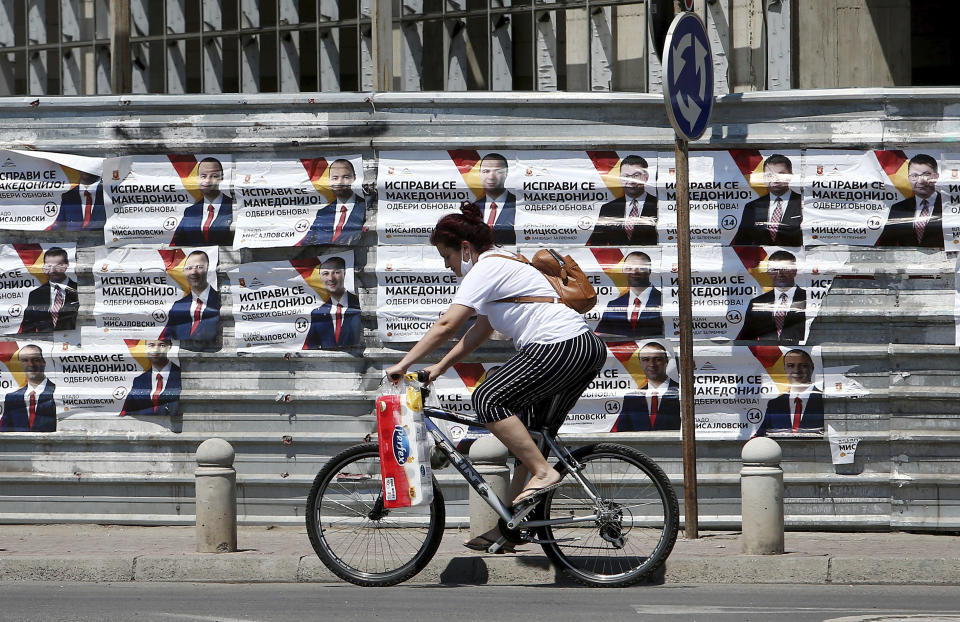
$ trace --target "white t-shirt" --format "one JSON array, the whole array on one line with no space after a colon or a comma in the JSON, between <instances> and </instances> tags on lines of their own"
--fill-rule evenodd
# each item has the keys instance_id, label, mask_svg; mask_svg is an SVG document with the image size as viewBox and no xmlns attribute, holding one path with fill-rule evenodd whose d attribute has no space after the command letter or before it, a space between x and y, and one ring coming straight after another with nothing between
<instances>
[{"instance_id":1,"label":"white t-shirt","mask_svg":"<svg viewBox=\"0 0 960 622\"><path fill-rule=\"evenodd\" d=\"M533 267L524 263L495 255L506 255L511 254L500 249L492 249L481 254L476 264L463 279L452 302L475 309L479 315L485 315L494 329L512 338L518 348L531 343L549 344L565 341L589 330L582 316L562 303L496 303L492 301L515 296L540 296L557 297L557 293L543 274Z\"/></svg>"}]
</instances>

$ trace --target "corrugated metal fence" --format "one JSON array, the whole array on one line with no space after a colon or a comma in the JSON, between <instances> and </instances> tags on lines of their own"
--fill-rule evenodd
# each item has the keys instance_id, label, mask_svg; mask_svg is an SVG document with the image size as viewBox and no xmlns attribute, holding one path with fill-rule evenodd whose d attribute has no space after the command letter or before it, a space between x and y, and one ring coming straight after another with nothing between
<instances>
[{"instance_id":1,"label":"corrugated metal fence","mask_svg":"<svg viewBox=\"0 0 960 622\"><path fill-rule=\"evenodd\" d=\"M383 363L397 361L401 351L384 347L375 339L375 209L355 261L366 335L360 348L236 358L229 308L225 308L224 349L219 353L181 353L184 383L183 412L169 431L139 430L99 420L85 430L0 436L0 522L98 522L163 524L192 523L194 450L211 435L228 439L237 450L241 520L247 523L300 522L309 481L328 457L373 431L372 404ZM4 146L100 156L184 152L260 153L280 155L362 153L365 164L365 184L374 195L377 156L381 149L475 148L670 149L673 141L660 97L647 95L537 94L417 94L138 96L67 98L9 98L0 100L0 144ZM789 527L960 529L960 360L954 341L954 258L939 250L850 248L857 275L835 281L808 341L822 346L824 366L853 366L850 374L869 391L865 397L828 400L826 416L862 439L853 465L833 466L826 441L797 439L783 442ZM716 107L711 131L694 148L930 148L960 139L960 90L802 91L725 96ZM709 528L739 525L739 441L701 441L698 445L701 525ZM677 433L618 434L617 438L654 456L680 487L682 471ZM93 247L103 243L98 233L78 237L77 269L83 300L93 299ZM239 262L292 258L298 249L222 251L219 281L229 288L227 271ZM443 471L452 522L466 522L466 488ZM499 343L478 353L487 361L507 358L510 347ZM5 242L47 241L44 233L4 233ZM92 325L91 305L83 305L80 322Z\"/></svg>"}]
</instances>

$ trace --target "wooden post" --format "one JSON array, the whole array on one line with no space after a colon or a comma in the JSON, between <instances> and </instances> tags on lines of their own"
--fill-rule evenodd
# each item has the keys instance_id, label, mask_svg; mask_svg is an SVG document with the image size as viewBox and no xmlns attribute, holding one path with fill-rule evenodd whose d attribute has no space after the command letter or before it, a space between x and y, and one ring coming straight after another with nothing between
<instances>
[{"instance_id":1,"label":"wooden post","mask_svg":"<svg viewBox=\"0 0 960 622\"><path fill-rule=\"evenodd\" d=\"M690 223L689 214L689 167L688 144L686 140L677 136L675 144L678 240L678 293L680 336L680 391L684 496L685 538L698 539L698 514L694 409L693 346L691 283Z\"/></svg>"},{"instance_id":2,"label":"wooden post","mask_svg":"<svg viewBox=\"0 0 960 622\"><path fill-rule=\"evenodd\" d=\"M393 47L392 26L393 22L392 9L392 2L380 2L374 1L371 5L372 37L372 52L375 71L373 77L373 90L380 92L391 91L393 86Z\"/></svg>"},{"instance_id":3,"label":"wooden post","mask_svg":"<svg viewBox=\"0 0 960 622\"><path fill-rule=\"evenodd\" d=\"M130 0L110 0L110 29L111 89L113 94L121 94L130 93L132 81L131 73L130 26Z\"/></svg>"}]
</instances>

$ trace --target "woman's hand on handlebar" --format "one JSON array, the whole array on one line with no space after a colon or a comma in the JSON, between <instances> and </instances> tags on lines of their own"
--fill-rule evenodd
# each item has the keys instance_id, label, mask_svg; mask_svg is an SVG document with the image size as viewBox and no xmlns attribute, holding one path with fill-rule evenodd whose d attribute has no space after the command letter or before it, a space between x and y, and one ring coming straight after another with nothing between
<instances>
[{"instance_id":1,"label":"woman's hand on handlebar","mask_svg":"<svg viewBox=\"0 0 960 622\"><path fill-rule=\"evenodd\" d=\"M407 367L398 364L387 368L384 372L388 380L394 383L399 382L407 371Z\"/></svg>"},{"instance_id":2,"label":"woman's hand on handlebar","mask_svg":"<svg viewBox=\"0 0 960 622\"><path fill-rule=\"evenodd\" d=\"M435 364L424 368L422 371L429 373L429 377L425 384L429 384L442 375L445 370L438 364Z\"/></svg>"}]
</instances>

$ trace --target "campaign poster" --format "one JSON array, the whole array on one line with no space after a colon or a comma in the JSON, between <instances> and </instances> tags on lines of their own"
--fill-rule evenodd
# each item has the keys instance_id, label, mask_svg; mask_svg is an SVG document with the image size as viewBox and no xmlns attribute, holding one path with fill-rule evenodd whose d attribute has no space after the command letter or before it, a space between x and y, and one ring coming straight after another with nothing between
<instances>
[{"instance_id":1,"label":"campaign poster","mask_svg":"<svg viewBox=\"0 0 960 622\"><path fill-rule=\"evenodd\" d=\"M233 194L233 165L230 155L170 155L163 156L131 156L112 160L105 168L107 183L106 221L104 236L107 247L141 243L184 247L207 246L233 246L233 224L235 198Z\"/></svg>"},{"instance_id":2,"label":"campaign poster","mask_svg":"<svg viewBox=\"0 0 960 622\"><path fill-rule=\"evenodd\" d=\"M2 244L0 248L0 334L26 334L75 331L80 303L75 270L76 244Z\"/></svg>"},{"instance_id":3,"label":"campaign poster","mask_svg":"<svg viewBox=\"0 0 960 622\"><path fill-rule=\"evenodd\" d=\"M882 245L901 245L893 241L901 237L901 223L891 220L891 228L886 227L892 205L902 203L905 198L912 195L906 172L908 157L901 151L858 151L808 150L805 155L803 176L804 224L804 241L805 245L840 244L865 246ZM941 239L938 246L944 246Z\"/></svg>"},{"instance_id":4,"label":"campaign poster","mask_svg":"<svg viewBox=\"0 0 960 622\"><path fill-rule=\"evenodd\" d=\"M609 343L606 363L567 416L560 430L560 434L586 434L600 432L628 432L680 430L678 369L671 345L663 340L641 340ZM486 380L496 374L501 363L464 362L455 364L434 382L435 393L441 408L469 416L475 416L471 400L472 392ZM473 439L487 432L483 427L449 423L444 426L445 433L455 442Z\"/></svg>"},{"instance_id":5,"label":"campaign poster","mask_svg":"<svg viewBox=\"0 0 960 622\"><path fill-rule=\"evenodd\" d=\"M692 152L689 158L690 241L694 243L730 245L739 230L741 217L747 204L757 199L767 188L758 183L756 176L757 167L762 166L763 156L757 151L736 150L732 151ZM674 243L677 238L677 209L676 166L673 154L660 153L658 159L658 173L657 184L659 196L662 242Z\"/></svg>"},{"instance_id":6,"label":"campaign poster","mask_svg":"<svg viewBox=\"0 0 960 622\"><path fill-rule=\"evenodd\" d=\"M234 292L235 331L239 354L272 351L288 352L305 350L346 348L359 345L363 336L360 301L355 288L352 251L284 261L244 263L230 271Z\"/></svg>"},{"instance_id":7,"label":"campaign poster","mask_svg":"<svg viewBox=\"0 0 960 622\"><path fill-rule=\"evenodd\" d=\"M698 439L748 439L754 436L790 437L823 435L824 417L823 400L824 394L823 371L819 346L801 348L781 346L700 346L694 349L694 398L696 435Z\"/></svg>"},{"instance_id":8,"label":"campaign poster","mask_svg":"<svg viewBox=\"0 0 960 622\"><path fill-rule=\"evenodd\" d=\"M72 231L100 229L104 223L104 202L101 178L103 159L48 152L0 149L0 229L37 231L46 230L68 230Z\"/></svg>"},{"instance_id":9,"label":"campaign poster","mask_svg":"<svg viewBox=\"0 0 960 622\"><path fill-rule=\"evenodd\" d=\"M202 351L219 349L221 297L218 288L216 270L218 259L218 246L196 248L170 249L124 248L117 249L97 248L93 269L96 297L94 312L96 324L102 334L127 338L147 339L166 338L175 341L185 350Z\"/></svg>"},{"instance_id":10,"label":"campaign poster","mask_svg":"<svg viewBox=\"0 0 960 622\"><path fill-rule=\"evenodd\" d=\"M484 221L492 224L495 243L510 246L516 244L516 192L523 174L518 169L515 153L510 151L479 151L466 150L381 152L378 171L377 227L380 244L429 244L429 237L439 219L449 213L459 213L462 203L474 203L481 209Z\"/></svg>"},{"instance_id":11,"label":"campaign poster","mask_svg":"<svg viewBox=\"0 0 960 622\"><path fill-rule=\"evenodd\" d=\"M744 204L734 236L730 243L737 246L767 246L798 247L803 245L803 213L802 208L801 155L799 151L761 151L759 150L729 150L730 156L744 175L756 196Z\"/></svg>"},{"instance_id":12,"label":"campaign poster","mask_svg":"<svg viewBox=\"0 0 960 622\"><path fill-rule=\"evenodd\" d=\"M811 325L817 316L842 259L832 254L821 263L818 255L798 248L756 247L727 247L698 245L691 247L691 264L697 268L691 274L693 333L694 339L734 340L757 345L796 345L805 343ZM676 247L665 247L663 260L665 300L664 307L668 338L680 339L678 291L679 287Z\"/></svg>"},{"instance_id":13,"label":"campaign poster","mask_svg":"<svg viewBox=\"0 0 960 622\"><path fill-rule=\"evenodd\" d=\"M957 254L955 266L955 305L954 309L955 321L955 345L960 346L960 255Z\"/></svg>"},{"instance_id":14,"label":"campaign poster","mask_svg":"<svg viewBox=\"0 0 960 622\"><path fill-rule=\"evenodd\" d=\"M619 154L615 152L538 151L534 152L517 152L516 194L517 198L517 244L540 245L568 244L598 246L633 246L657 244L657 199L654 184L656 172L656 154L651 152Z\"/></svg>"},{"instance_id":15,"label":"campaign poster","mask_svg":"<svg viewBox=\"0 0 960 622\"><path fill-rule=\"evenodd\" d=\"M392 342L415 341L420 339L452 302L460 281L455 274L445 267L443 259L433 246L380 246L377 253L377 323L378 337L383 343Z\"/></svg>"},{"instance_id":16,"label":"campaign poster","mask_svg":"<svg viewBox=\"0 0 960 622\"><path fill-rule=\"evenodd\" d=\"M575 260L593 284L598 296L597 305L583 316L593 331L603 338L617 341L664 337L661 253L661 248L654 246L625 248L599 247L566 249L571 258ZM520 249L528 258L532 258L537 249Z\"/></svg>"},{"instance_id":17,"label":"campaign poster","mask_svg":"<svg viewBox=\"0 0 960 622\"><path fill-rule=\"evenodd\" d=\"M52 378L54 367L51 354L52 346L50 342L23 339L0 341L0 393L4 394L0 411L0 432L53 432L57 430L58 413L57 382Z\"/></svg>"},{"instance_id":18,"label":"campaign poster","mask_svg":"<svg viewBox=\"0 0 960 622\"><path fill-rule=\"evenodd\" d=\"M180 409L181 375L177 345L169 338L123 338L113 334L99 334L94 327L83 327L82 346L63 344L55 359L57 371L58 385L57 397L61 405L62 418L80 419L110 417L146 418L177 415Z\"/></svg>"},{"instance_id":19,"label":"campaign poster","mask_svg":"<svg viewBox=\"0 0 960 622\"><path fill-rule=\"evenodd\" d=\"M325 244L346 245L356 244L361 236L365 220L366 200L362 191L363 171L361 155L279 159L237 160L234 173L236 197L238 201L234 248L288 247Z\"/></svg>"},{"instance_id":20,"label":"campaign poster","mask_svg":"<svg viewBox=\"0 0 960 622\"><path fill-rule=\"evenodd\" d=\"M943 153L939 166L936 183L937 199L942 205L942 209L944 246L947 251L960 251L960 153ZM923 182L923 173L927 171L916 165L914 172L914 183Z\"/></svg>"}]
</instances>

